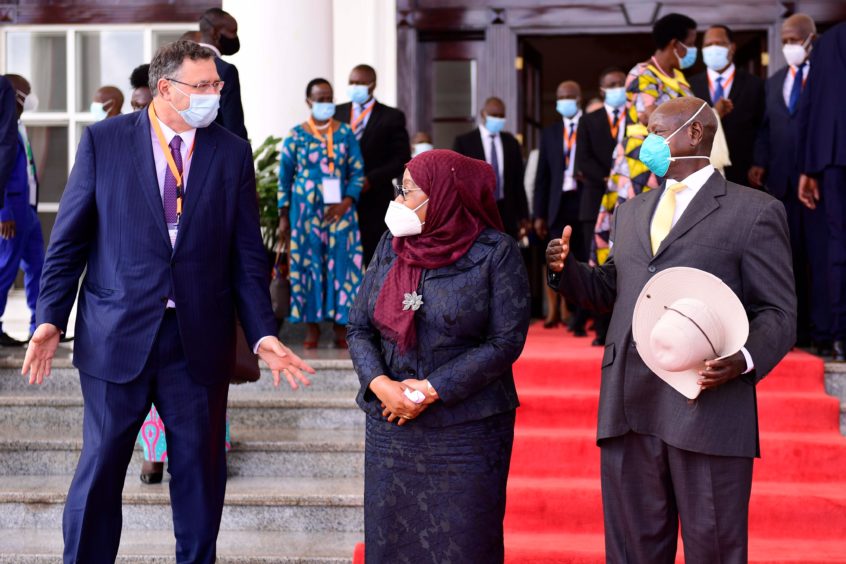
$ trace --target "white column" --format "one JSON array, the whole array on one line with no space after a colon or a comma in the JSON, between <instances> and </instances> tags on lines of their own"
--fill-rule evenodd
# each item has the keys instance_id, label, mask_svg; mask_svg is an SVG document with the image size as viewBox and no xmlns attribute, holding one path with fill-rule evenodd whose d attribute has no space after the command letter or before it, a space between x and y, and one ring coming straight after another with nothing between
<instances>
[{"instance_id":1,"label":"white column","mask_svg":"<svg viewBox=\"0 0 846 564\"><path fill-rule=\"evenodd\" d=\"M230 13L238 22L241 47L239 53L226 59L237 66L239 71L246 126L254 147L258 147L270 134L284 138L293 126L307 119L308 111L305 101L305 89L308 81L316 77L333 78L333 0L223 0L223 9Z\"/></svg>"},{"instance_id":2,"label":"white column","mask_svg":"<svg viewBox=\"0 0 846 564\"><path fill-rule=\"evenodd\" d=\"M377 89L375 95L381 102L395 107L397 99L397 50L396 27L396 0L333 0L334 23L334 76L332 81L335 88L336 103L348 101L346 90L349 73L352 68L358 64L368 64L376 69L378 77Z\"/></svg>"}]
</instances>

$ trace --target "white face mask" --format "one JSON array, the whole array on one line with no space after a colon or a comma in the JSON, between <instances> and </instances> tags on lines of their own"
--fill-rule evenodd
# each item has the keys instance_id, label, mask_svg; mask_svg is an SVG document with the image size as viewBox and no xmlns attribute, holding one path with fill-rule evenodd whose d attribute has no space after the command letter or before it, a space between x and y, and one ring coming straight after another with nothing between
<instances>
[{"instance_id":1,"label":"white face mask","mask_svg":"<svg viewBox=\"0 0 846 564\"><path fill-rule=\"evenodd\" d=\"M385 222L388 228L394 237L403 237L417 235L421 234L424 222L421 221L416 212L428 203L428 199L421 204L417 208L411 209L401 203L394 201L390 202L385 218Z\"/></svg>"},{"instance_id":2,"label":"white face mask","mask_svg":"<svg viewBox=\"0 0 846 564\"><path fill-rule=\"evenodd\" d=\"M97 102L92 102L90 106L90 113L94 115L95 121L102 121L108 117L108 111L105 106L111 106L112 102L109 101L105 103Z\"/></svg>"},{"instance_id":3,"label":"white face mask","mask_svg":"<svg viewBox=\"0 0 846 564\"><path fill-rule=\"evenodd\" d=\"M429 143L418 143L414 145L413 144L412 157L414 157L424 152L434 149L433 145Z\"/></svg>"},{"instance_id":4,"label":"white face mask","mask_svg":"<svg viewBox=\"0 0 846 564\"><path fill-rule=\"evenodd\" d=\"M19 90L16 91L17 100L21 105L23 109L23 112L33 112L37 110L39 100L37 96L33 93L27 94Z\"/></svg>"},{"instance_id":5,"label":"white face mask","mask_svg":"<svg viewBox=\"0 0 846 564\"><path fill-rule=\"evenodd\" d=\"M794 44L785 44L782 49L785 59L788 64L792 66L798 66L805 62L807 55L806 44L810 38L800 45Z\"/></svg>"}]
</instances>

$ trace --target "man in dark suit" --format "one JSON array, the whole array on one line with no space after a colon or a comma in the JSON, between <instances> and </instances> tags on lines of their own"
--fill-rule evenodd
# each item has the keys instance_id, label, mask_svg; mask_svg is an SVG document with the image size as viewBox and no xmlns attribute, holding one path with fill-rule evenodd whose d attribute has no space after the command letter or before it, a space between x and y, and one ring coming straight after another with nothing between
<instances>
[{"instance_id":1,"label":"man in dark suit","mask_svg":"<svg viewBox=\"0 0 846 564\"><path fill-rule=\"evenodd\" d=\"M603 362L597 438L601 451L601 473L607 556L608 562L674 563L680 519L686 562L746 563L748 543L748 511L754 458L759 455L755 385L773 369L794 344L795 300L786 217L782 204L770 195L728 182L708 163L717 123L713 112L702 111L689 121L707 102L686 96L663 103L649 118L649 132L667 138L671 156L696 157L664 163L652 171L667 178L664 188L647 192L622 204L615 213L615 227L609 260L595 269L575 259L569 251L571 227L564 228L563 237L552 241L547 250L550 285L586 306L613 311ZM632 341L633 310L643 287L657 273L672 267L693 267L717 276L738 295L750 318L750 331L745 346L725 359L708 361L701 371L701 394L691 402L649 370L636 350L648 344Z\"/></svg>"},{"instance_id":2,"label":"man in dark suit","mask_svg":"<svg viewBox=\"0 0 846 564\"><path fill-rule=\"evenodd\" d=\"M219 93L220 86L212 52L192 42L180 41L163 46L151 61L150 84L154 99L149 109L92 124L84 131L51 237L42 278L36 330L28 349L23 368L34 384L44 381L77 293L79 275L86 272L79 295L74 362L79 371L84 404L83 448L64 510L65 562L112 563L117 555L121 530L121 493L137 433L153 401L167 425L171 500L178 562L213 563L226 483L225 412L229 379L235 368L235 306L249 343L272 370L278 384L280 371L295 388L295 377L307 384L299 369L311 369L274 337L277 327L271 309L257 207L254 169L249 145L214 123L216 104L185 119L177 112L188 107L190 95Z\"/></svg>"},{"instance_id":3,"label":"man in dark suit","mask_svg":"<svg viewBox=\"0 0 846 564\"><path fill-rule=\"evenodd\" d=\"M513 135L503 130L506 121L506 110L504 102L500 98L492 97L486 100L480 114L482 123L472 131L455 137L453 150L463 155L488 162L492 167L496 176L496 200L506 233L519 241L527 234L530 227L528 205L525 189L523 185L523 160L520 145Z\"/></svg>"},{"instance_id":4,"label":"man in dark suit","mask_svg":"<svg viewBox=\"0 0 846 564\"><path fill-rule=\"evenodd\" d=\"M726 26L716 25L711 27L704 33L702 55L707 68L705 72L693 76L689 81L695 96L710 102L721 118L732 164L725 169L726 178L732 182L746 186L749 170L752 165L756 135L763 119L764 107L764 83L760 78L736 67L733 61L736 49L732 30Z\"/></svg>"},{"instance_id":5,"label":"man in dark suit","mask_svg":"<svg viewBox=\"0 0 846 564\"><path fill-rule=\"evenodd\" d=\"M806 207L823 211L827 226L828 251L827 266L823 274L828 276L829 303L832 314L831 327L834 361L846 362L846 107L841 99L846 87L846 66L842 55L846 50L846 24L841 23L825 33L815 45L811 58L811 67L805 93L800 101L798 140L798 165L801 172L799 198Z\"/></svg>"},{"instance_id":6,"label":"man in dark suit","mask_svg":"<svg viewBox=\"0 0 846 564\"><path fill-rule=\"evenodd\" d=\"M603 97L603 107L584 115L577 130L577 145L575 169L577 178L581 178L582 190L578 220L573 227L582 231L581 238L585 248L580 256L585 257L584 252L589 252L590 244L593 238L601 199L606 190L608 178L613 162L613 151L625 136L625 114L624 110L626 101L625 84L626 74L618 69L607 69L600 77L600 91ZM597 337L592 344L596 346L604 345L610 317L606 314L596 314L594 322Z\"/></svg>"},{"instance_id":7,"label":"man in dark suit","mask_svg":"<svg viewBox=\"0 0 846 564\"><path fill-rule=\"evenodd\" d=\"M793 265L798 301L797 344L803 346L814 345L820 354L829 354L832 342L827 259L829 242L824 210L820 208L812 210L802 205L798 198L798 183L801 171L796 157L800 127L798 115L799 104L805 94L809 69L808 57L817 33L813 19L803 14L795 14L784 21L782 28L783 49L789 64L768 79L766 85L766 112L756 143L754 158L755 165L750 171L750 182L757 186L763 185L768 192L783 202L787 213L793 252Z\"/></svg>"},{"instance_id":8,"label":"man in dark suit","mask_svg":"<svg viewBox=\"0 0 846 564\"><path fill-rule=\"evenodd\" d=\"M18 133L16 107L16 92L9 80L0 74L0 209L5 198L5 187L15 165L18 148Z\"/></svg>"},{"instance_id":9,"label":"man in dark suit","mask_svg":"<svg viewBox=\"0 0 846 564\"><path fill-rule=\"evenodd\" d=\"M542 130L533 204L534 230L541 240L548 241L550 236L556 236L565 225L584 225L597 215L599 208L598 201L594 210L590 208L584 183L577 173L579 124L582 117L580 85L573 81L565 81L558 85L556 93L556 109L561 119ZM548 288L547 297L549 309L545 327L552 328L558 326L560 315L559 296ZM585 239L586 229L577 228L573 238L573 251L580 260L586 260L591 239ZM576 308L568 326L578 336L586 336L585 326L588 315Z\"/></svg>"},{"instance_id":10,"label":"man in dark suit","mask_svg":"<svg viewBox=\"0 0 846 564\"><path fill-rule=\"evenodd\" d=\"M248 136L244 121L244 115L241 98L239 75L237 68L220 57L235 55L240 49L240 43L237 33L238 29L237 22L229 13L219 8L211 8L204 13L199 22L200 34L200 44L212 50L216 54L215 63L218 74L225 85L221 93L220 106L216 121L220 125L243 139L248 140Z\"/></svg>"},{"instance_id":11,"label":"man in dark suit","mask_svg":"<svg viewBox=\"0 0 846 564\"><path fill-rule=\"evenodd\" d=\"M394 178L401 180L405 165L411 158L409 140L404 113L398 109L382 104L374 98L373 93L377 84L377 73L371 66L362 64L352 69L349 78L348 92L351 102L338 105L336 110L335 119L351 125L360 144L365 170L364 188L358 204L359 221L365 265L369 263L382 235L386 229L384 219L389 203L396 197L393 185Z\"/></svg>"}]
</instances>

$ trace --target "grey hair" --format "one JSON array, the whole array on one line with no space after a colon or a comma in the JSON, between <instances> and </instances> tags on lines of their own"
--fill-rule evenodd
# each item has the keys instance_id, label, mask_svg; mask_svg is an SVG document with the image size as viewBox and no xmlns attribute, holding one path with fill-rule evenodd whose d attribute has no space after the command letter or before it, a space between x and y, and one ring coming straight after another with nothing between
<instances>
[{"instance_id":1,"label":"grey hair","mask_svg":"<svg viewBox=\"0 0 846 564\"><path fill-rule=\"evenodd\" d=\"M177 76L186 57L192 61L214 59L216 55L213 51L192 41L180 40L164 45L156 52L150 64L149 71L149 86L153 97L158 94L157 85L160 78L171 78Z\"/></svg>"}]
</instances>

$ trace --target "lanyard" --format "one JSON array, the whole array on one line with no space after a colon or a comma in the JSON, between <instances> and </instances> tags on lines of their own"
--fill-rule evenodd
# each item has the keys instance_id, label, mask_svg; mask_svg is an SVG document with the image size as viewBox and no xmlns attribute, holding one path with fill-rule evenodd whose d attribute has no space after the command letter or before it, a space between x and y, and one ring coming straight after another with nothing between
<instances>
[{"instance_id":1,"label":"lanyard","mask_svg":"<svg viewBox=\"0 0 846 564\"><path fill-rule=\"evenodd\" d=\"M724 93L725 93L733 82L735 76L736 70L735 68L722 85ZM712 99L713 99L715 88L712 80L710 74L708 74L709 91Z\"/></svg>"},{"instance_id":2,"label":"lanyard","mask_svg":"<svg viewBox=\"0 0 846 564\"><path fill-rule=\"evenodd\" d=\"M355 132L356 128L370 113L375 105L374 102L372 105L360 113L358 117L352 121L350 125L353 131Z\"/></svg>"},{"instance_id":3,"label":"lanyard","mask_svg":"<svg viewBox=\"0 0 846 564\"><path fill-rule=\"evenodd\" d=\"M148 112L152 126L155 132L161 148L165 156L169 168L176 181L176 205L177 223L182 214L184 189L182 173L178 170L167 142L162 131L155 113L154 105L151 103L148 107ZM196 141L196 136L186 159L186 163L190 160L193 154Z\"/></svg>"},{"instance_id":4,"label":"lanyard","mask_svg":"<svg viewBox=\"0 0 846 564\"><path fill-rule=\"evenodd\" d=\"M797 71L797 69L791 66L790 68L791 76L795 79ZM805 74L803 69L802 83L802 87L804 88L807 78L807 74Z\"/></svg>"},{"instance_id":5,"label":"lanyard","mask_svg":"<svg viewBox=\"0 0 846 564\"><path fill-rule=\"evenodd\" d=\"M611 128L612 137L617 140L620 127L623 123L625 119L625 114L624 110L619 110L619 115L616 123L615 124L611 114L607 114L610 130Z\"/></svg>"},{"instance_id":6,"label":"lanyard","mask_svg":"<svg viewBox=\"0 0 846 564\"><path fill-rule=\"evenodd\" d=\"M565 126L563 135L564 145L566 150L565 153L565 166L569 166L569 161L571 157L572 148L575 144L576 137L577 131L577 125L573 123L574 126L568 136L567 131L567 123Z\"/></svg>"},{"instance_id":7,"label":"lanyard","mask_svg":"<svg viewBox=\"0 0 846 564\"><path fill-rule=\"evenodd\" d=\"M320 141L326 145L327 149L328 164L330 172L333 176L335 171L334 158L333 133L333 119L330 118L326 136L321 134L316 125L312 117L309 117L308 123L315 137L317 137Z\"/></svg>"}]
</instances>

